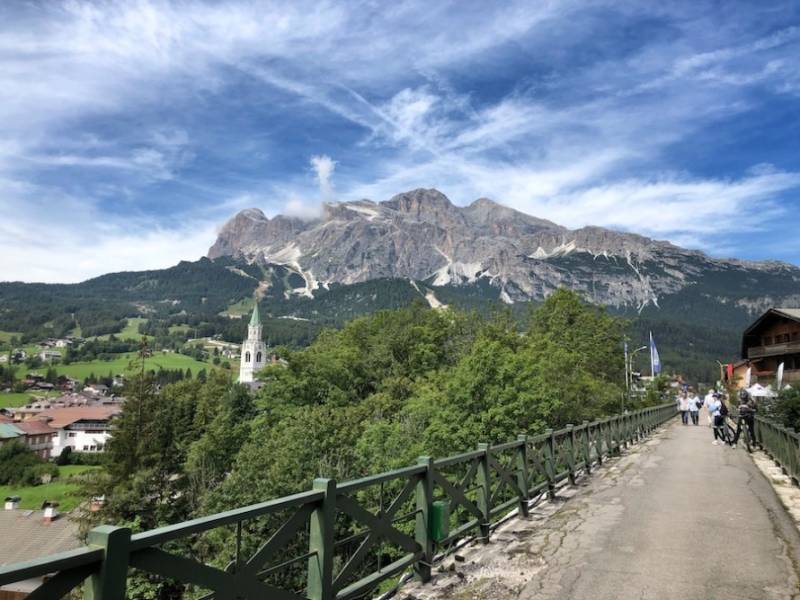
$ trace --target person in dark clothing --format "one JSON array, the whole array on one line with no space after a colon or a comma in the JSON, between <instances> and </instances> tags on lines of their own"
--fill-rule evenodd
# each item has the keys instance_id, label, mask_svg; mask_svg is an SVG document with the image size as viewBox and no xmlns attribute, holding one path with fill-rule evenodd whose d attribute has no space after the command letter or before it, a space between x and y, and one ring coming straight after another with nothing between
<instances>
[{"instance_id":1,"label":"person in dark clothing","mask_svg":"<svg viewBox=\"0 0 800 600\"><path fill-rule=\"evenodd\" d=\"M713 421L714 443L721 442L727 444L731 443L729 438L727 425L725 421L728 414L728 409L723 398L719 394L717 400L718 406L713 415Z\"/></svg>"},{"instance_id":2,"label":"person in dark clothing","mask_svg":"<svg viewBox=\"0 0 800 600\"><path fill-rule=\"evenodd\" d=\"M755 416L756 410L755 403L746 391L742 390L740 393L739 416L735 433L732 442L732 446L735 447L738 441L743 428L741 423L744 422L750 435L751 444L756 444L755 427Z\"/></svg>"}]
</instances>

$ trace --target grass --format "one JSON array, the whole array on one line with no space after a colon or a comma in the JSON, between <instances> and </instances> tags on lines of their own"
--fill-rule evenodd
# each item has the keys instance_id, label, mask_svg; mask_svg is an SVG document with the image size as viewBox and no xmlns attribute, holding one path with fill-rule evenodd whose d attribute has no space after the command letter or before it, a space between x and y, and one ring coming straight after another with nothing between
<instances>
[{"instance_id":1,"label":"grass","mask_svg":"<svg viewBox=\"0 0 800 600\"><path fill-rule=\"evenodd\" d=\"M254 304L253 298L249 297L241 300L228 306L227 309L220 314L224 316L241 316L248 315L252 312Z\"/></svg>"},{"instance_id":2,"label":"grass","mask_svg":"<svg viewBox=\"0 0 800 600\"><path fill-rule=\"evenodd\" d=\"M188 333L192 328L187 324L182 324L180 325L171 325L168 329L169 333Z\"/></svg>"},{"instance_id":3,"label":"grass","mask_svg":"<svg viewBox=\"0 0 800 600\"><path fill-rule=\"evenodd\" d=\"M138 317L127 319L125 327L118 333L112 335L119 339L139 339L143 336L138 332L139 325L147 321L147 318ZM108 340L111 334L106 334L98 336L92 339L103 340Z\"/></svg>"},{"instance_id":4,"label":"grass","mask_svg":"<svg viewBox=\"0 0 800 600\"><path fill-rule=\"evenodd\" d=\"M73 495L80 487L68 479L73 475L103 468L98 466L71 465L59 467L59 477L50 483L36 486L0 486L0 497L17 496L21 497L20 509L40 510L42 503L46 500L59 502L59 511L67 512L76 508L82 499Z\"/></svg>"},{"instance_id":5,"label":"grass","mask_svg":"<svg viewBox=\"0 0 800 600\"><path fill-rule=\"evenodd\" d=\"M128 373L139 368L136 353L125 353L110 361L104 361L98 360L72 363L68 365L58 364L53 366L59 375L65 375L81 381L92 374L99 377L106 376L110 371L112 375ZM194 375L200 370L213 368L212 364L198 361L190 357L176 353L156 353L151 357L147 358L145 362L145 368L149 370L170 369L180 369L185 371L189 367ZM34 372L45 373L47 368L34 370ZM131 365L132 361L136 363L135 367Z\"/></svg>"},{"instance_id":6,"label":"grass","mask_svg":"<svg viewBox=\"0 0 800 600\"><path fill-rule=\"evenodd\" d=\"M26 405L34 396L41 397L56 397L62 394L59 392L44 392L39 391L35 392L14 393L12 392L6 393L0 392L0 407L5 408L14 408Z\"/></svg>"},{"instance_id":7,"label":"grass","mask_svg":"<svg viewBox=\"0 0 800 600\"><path fill-rule=\"evenodd\" d=\"M12 337L18 337L22 334L15 332L4 331L0 330L0 344L5 344L9 343Z\"/></svg>"}]
</instances>

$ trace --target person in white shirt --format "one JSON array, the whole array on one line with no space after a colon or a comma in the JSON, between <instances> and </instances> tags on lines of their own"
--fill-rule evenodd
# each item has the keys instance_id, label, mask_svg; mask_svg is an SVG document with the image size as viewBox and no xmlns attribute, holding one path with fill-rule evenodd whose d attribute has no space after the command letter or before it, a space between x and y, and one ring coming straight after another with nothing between
<instances>
[{"instance_id":1,"label":"person in white shirt","mask_svg":"<svg viewBox=\"0 0 800 600\"><path fill-rule=\"evenodd\" d=\"M680 395L678 401L679 408L683 425L688 425L689 417L689 411L690 399L687 391L683 391Z\"/></svg>"},{"instance_id":2,"label":"person in white shirt","mask_svg":"<svg viewBox=\"0 0 800 600\"><path fill-rule=\"evenodd\" d=\"M706 395L704 399L704 405L707 410L707 423L710 428L713 423L713 419L711 411L708 406L713 402L714 398L714 390L710 389Z\"/></svg>"},{"instance_id":3,"label":"person in white shirt","mask_svg":"<svg viewBox=\"0 0 800 600\"><path fill-rule=\"evenodd\" d=\"M712 417L713 421L714 445L719 445L720 442L730 444L727 433L727 427L725 423L725 418L727 414L727 407L721 394L716 393L707 407Z\"/></svg>"},{"instance_id":4,"label":"person in white shirt","mask_svg":"<svg viewBox=\"0 0 800 600\"><path fill-rule=\"evenodd\" d=\"M703 403L697 395L693 394L689 397L689 402L688 409L692 424L696 426L699 425L699 410Z\"/></svg>"}]
</instances>

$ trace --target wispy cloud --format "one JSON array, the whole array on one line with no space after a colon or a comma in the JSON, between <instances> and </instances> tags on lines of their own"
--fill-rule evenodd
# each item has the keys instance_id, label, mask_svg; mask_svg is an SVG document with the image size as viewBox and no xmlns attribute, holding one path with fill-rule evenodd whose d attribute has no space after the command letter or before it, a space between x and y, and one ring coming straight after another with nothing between
<instances>
[{"instance_id":1,"label":"wispy cloud","mask_svg":"<svg viewBox=\"0 0 800 600\"><path fill-rule=\"evenodd\" d=\"M700 3L655 6L648 2L550 0L467 6L457 2L339 3L326 0L262 3L147 0L123 3L72 1L2 7L0 22L0 243L17 250L0 269L0 278L71 280L116 268L136 268L132 255L142 253L141 267L194 257L213 241L213 224L234 210L257 203L270 214L314 215L321 200L336 198L385 198L412 187L437 186L460 204L483 195L570 226L605 225L657 236L709 250L764 256L765 245L740 248L731 242L743 229L763 233L797 218L800 161L789 150L772 152L760 143L789 147L794 119L781 124L779 115L799 114L800 75L794 58L800 51L800 24L778 6L745 8L726 15ZM60 253L82 258L47 263L38 231L43 226L66 241ZM748 127L755 117L764 131Z\"/></svg>"},{"instance_id":2,"label":"wispy cloud","mask_svg":"<svg viewBox=\"0 0 800 600\"><path fill-rule=\"evenodd\" d=\"M329 201L333 199L334 190L331 178L335 170L336 162L330 156L324 155L316 155L311 157L310 164L315 173L320 192L321 197L323 201Z\"/></svg>"}]
</instances>

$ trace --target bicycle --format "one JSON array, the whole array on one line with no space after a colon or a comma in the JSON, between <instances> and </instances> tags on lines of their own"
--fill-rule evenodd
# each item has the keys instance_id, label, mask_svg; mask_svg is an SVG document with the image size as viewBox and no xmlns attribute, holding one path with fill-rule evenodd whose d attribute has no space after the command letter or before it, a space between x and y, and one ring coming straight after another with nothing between
<instances>
[{"instance_id":1,"label":"bicycle","mask_svg":"<svg viewBox=\"0 0 800 600\"><path fill-rule=\"evenodd\" d=\"M735 415L736 419L736 428L732 440L731 445L735 447L738 442L740 436L743 432L744 443L748 453L752 453L755 446L755 441L751 435L751 429L746 416L739 413ZM754 416L750 416L751 419L754 419Z\"/></svg>"}]
</instances>

